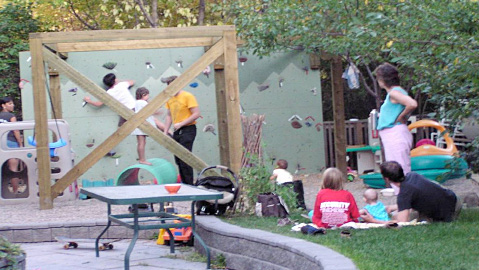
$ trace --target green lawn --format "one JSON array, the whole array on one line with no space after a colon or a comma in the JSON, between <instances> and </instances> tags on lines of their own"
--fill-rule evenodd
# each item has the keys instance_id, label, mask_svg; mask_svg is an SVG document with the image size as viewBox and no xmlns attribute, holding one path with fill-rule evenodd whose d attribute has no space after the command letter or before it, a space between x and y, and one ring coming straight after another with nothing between
<instances>
[{"instance_id":1,"label":"green lawn","mask_svg":"<svg viewBox=\"0 0 479 270\"><path fill-rule=\"evenodd\" d=\"M299 232L290 232L291 226L280 227L276 226L277 218L259 218L254 216L223 218L226 222L244 227L260 229L284 235L303 239L326 246L352 259L359 268L364 270L375 269L416 269L479 269L479 209L468 209L462 211L458 220L452 223L436 223L425 225L405 227L398 229L388 229L384 228L361 230L353 230L351 238L344 238L339 235L340 230L328 230L326 235L307 236ZM292 216L302 222L308 222L302 217Z\"/></svg>"}]
</instances>

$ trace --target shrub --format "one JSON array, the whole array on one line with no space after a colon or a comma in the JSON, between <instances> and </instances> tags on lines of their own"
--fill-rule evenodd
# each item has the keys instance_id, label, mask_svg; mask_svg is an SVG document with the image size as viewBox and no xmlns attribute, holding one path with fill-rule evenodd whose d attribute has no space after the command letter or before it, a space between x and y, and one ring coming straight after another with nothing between
<instances>
[{"instance_id":1,"label":"shrub","mask_svg":"<svg viewBox=\"0 0 479 270\"><path fill-rule=\"evenodd\" d=\"M6 263L6 269L19 269L19 263L17 260L18 256L23 255L24 251L21 249L19 245L15 244L13 244L6 239L4 237L0 236L0 260L4 260Z\"/></svg>"},{"instance_id":2,"label":"shrub","mask_svg":"<svg viewBox=\"0 0 479 270\"><path fill-rule=\"evenodd\" d=\"M254 207L257 201L257 196L262 193L274 192L283 198L290 211L296 210L296 195L292 187L275 185L275 183L269 179L272 173L268 167L256 157L254 156L250 158L250 163L248 166L241 169L240 173L241 195L240 200L244 202L244 208L241 212L254 213Z\"/></svg>"}]
</instances>

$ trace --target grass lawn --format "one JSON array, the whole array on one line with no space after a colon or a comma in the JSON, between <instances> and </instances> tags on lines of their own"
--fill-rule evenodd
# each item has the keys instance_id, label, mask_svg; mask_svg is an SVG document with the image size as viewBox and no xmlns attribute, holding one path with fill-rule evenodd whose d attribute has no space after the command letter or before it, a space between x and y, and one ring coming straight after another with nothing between
<instances>
[{"instance_id":1,"label":"grass lawn","mask_svg":"<svg viewBox=\"0 0 479 270\"><path fill-rule=\"evenodd\" d=\"M466 209L461 212L459 219L451 223L435 223L426 225L403 227L399 229L390 229L382 228L362 230L353 230L351 238L340 237L340 230L328 230L327 235L304 235L300 232L292 232L290 225L282 227L276 226L277 218L248 216L241 217L223 218L224 221L243 227L260 229L292 237L299 238L326 246L352 259L359 269L397 269L479 269L479 209ZM307 222L307 220L299 216L292 216L291 219L297 219L301 222Z\"/></svg>"}]
</instances>

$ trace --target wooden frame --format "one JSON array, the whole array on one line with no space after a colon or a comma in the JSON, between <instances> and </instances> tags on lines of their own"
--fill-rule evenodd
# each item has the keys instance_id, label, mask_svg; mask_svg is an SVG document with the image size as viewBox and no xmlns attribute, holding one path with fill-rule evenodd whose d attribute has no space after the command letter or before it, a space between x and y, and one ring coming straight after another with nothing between
<instances>
[{"instance_id":1,"label":"wooden frame","mask_svg":"<svg viewBox=\"0 0 479 270\"><path fill-rule=\"evenodd\" d=\"M53 209L53 199L103 157L137 127L174 154L199 171L208 166L204 161L149 124L144 121L203 71L206 66L214 63L218 113L220 156L222 164L238 172L241 166L242 138L240 115L236 31L234 26L201 26L195 27L128 30L111 30L49 33L30 33L30 49L32 60L32 81L34 92L35 129L37 144L38 181L39 185L40 209ZM194 46L204 46L210 48L195 63L136 114L109 95L97 85L72 67L61 58L68 52L110 50L193 47ZM59 80L55 72L66 76L81 88L102 102L128 121L115 131L102 143L78 163L52 186L47 127L47 104L45 84L46 79L45 62L50 69L50 79ZM52 102L55 111L62 112L61 100L57 98Z\"/></svg>"}]
</instances>

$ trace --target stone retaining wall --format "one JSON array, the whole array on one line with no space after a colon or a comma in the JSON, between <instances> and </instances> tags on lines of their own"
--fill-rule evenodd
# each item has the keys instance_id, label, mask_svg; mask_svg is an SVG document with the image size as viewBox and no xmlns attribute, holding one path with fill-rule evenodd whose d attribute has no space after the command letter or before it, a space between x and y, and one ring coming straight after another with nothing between
<instances>
[{"instance_id":1,"label":"stone retaining wall","mask_svg":"<svg viewBox=\"0 0 479 270\"><path fill-rule=\"evenodd\" d=\"M247 229L226 223L213 216L196 216L196 231L210 248L212 257L222 254L226 259L227 265L230 269L241 270L275 270L298 269L351 270L357 269L353 262L346 257L328 248L300 239L283 236L255 229ZM102 219L98 221L54 223L37 223L4 225L0 226L0 234L12 242L17 243L46 242L55 241L55 237L59 236L75 238L95 239L108 223ZM113 223L103 238L116 239L127 239L133 237L133 230ZM149 239L159 230L141 230L138 238ZM200 253L204 253L203 247L195 240L195 246Z\"/></svg>"},{"instance_id":2,"label":"stone retaining wall","mask_svg":"<svg viewBox=\"0 0 479 270\"><path fill-rule=\"evenodd\" d=\"M0 226L0 234L6 238L11 242L16 243L47 242L56 241L55 237L61 236L64 237L84 239L95 239L107 225L107 221L103 220L97 220L99 221L75 222L62 222L40 223L35 223L4 225ZM102 238L117 239L133 238L133 230L113 223L112 224L106 233ZM139 239L149 239L159 230L142 230L139 234Z\"/></svg>"},{"instance_id":3,"label":"stone retaining wall","mask_svg":"<svg viewBox=\"0 0 479 270\"><path fill-rule=\"evenodd\" d=\"M330 249L317 244L300 239L283 236L255 229L247 229L226 223L213 216L198 216L196 219L196 231L210 248L212 256L216 256L222 254L226 259L228 268L239 270L253 270L257 269L266 270L305 269L344 270L357 269L353 262L348 258ZM195 247L203 254L204 250L199 244L195 242Z\"/></svg>"}]
</instances>

